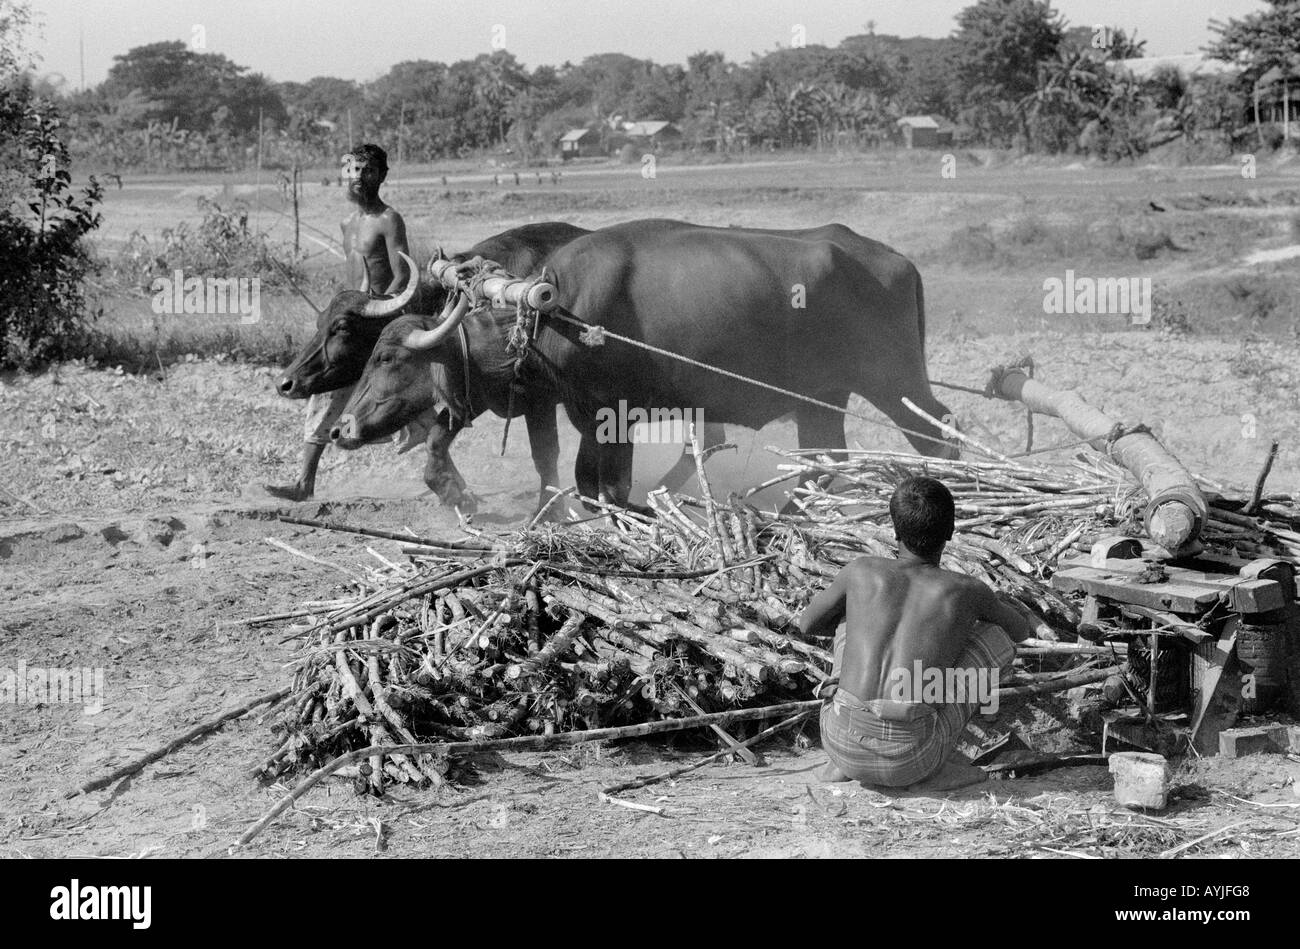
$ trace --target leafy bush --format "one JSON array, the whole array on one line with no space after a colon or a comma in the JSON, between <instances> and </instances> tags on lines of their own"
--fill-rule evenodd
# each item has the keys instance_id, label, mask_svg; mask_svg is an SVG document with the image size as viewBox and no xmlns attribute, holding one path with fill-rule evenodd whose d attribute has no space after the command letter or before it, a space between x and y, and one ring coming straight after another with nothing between
<instances>
[{"instance_id":1,"label":"leafy bush","mask_svg":"<svg viewBox=\"0 0 1300 949\"><path fill-rule=\"evenodd\" d=\"M73 190L67 148L60 136L61 120L53 106L34 101L22 86L0 87L0 128L18 173L7 182L0 212L0 369L32 369L49 362L78 355L86 340L89 325L82 282L95 268L82 239L99 225L102 190L95 178L78 194Z\"/></svg>"},{"instance_id":2,"label":"leafy bush","mask_svg":"<svg viewBox=\"0 0 1300 949\"><path fill-rule=\"evenodd\" d=\"M112 275L119 284L148 290L156 277L170 278L176 270L207 277L257 277L265 287L288 287L287 274L302 287L306 280L300 261L289 247L269 242L266 235L250 230L248 205L240 200L227 207L205 197L200 197L197 204L204 217L196 227L186 221L162 230L157 241L152 241L139 231L133 232L126 246L112 265Z\"/></svg>"}]
</instances>

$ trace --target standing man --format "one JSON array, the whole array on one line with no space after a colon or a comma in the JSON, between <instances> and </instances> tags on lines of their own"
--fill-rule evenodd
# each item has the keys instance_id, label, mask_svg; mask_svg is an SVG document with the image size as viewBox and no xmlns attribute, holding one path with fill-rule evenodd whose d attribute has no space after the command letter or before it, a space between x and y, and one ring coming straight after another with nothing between
<instances>
[{"instance_id":1,"label":"standing man","mask_svg":"<svg viewBox=\"0 0 1300 949\"><path fill-rule=\"evenodd\" d=\"M803 632L828 636L843 622L835 639L833 672L821 715L822 744L831 761L819 775L825 781L859 780L864 783L898 788L923 784L926 790L947 790L984 780L985 773L960 759L948 760L964 727L980 705L995 704L998 676L1014 660L1014 644L1034 635L1034 627L980 580L940 568L940 557L954 530L954 503L950 491L936 479L915 476L900 483L890 500L890 512L899 546L897 559L862 557L847 565L827 588L815 596L796 622ZM923 679L940 687L920 689L913 685Z\"/></svg>"},{"instance_id":2,"label":"standing man","mask_svg":"<svg viewBox=\"0 0 1300 949\"><path fill-rule=\"evenodd\" d=\"M366 143L345 154L342 159L341 174L348 200L354 205L353 212L341 224L347 286L356 287L375 296L392 296L404 289L410 276L399 253L410 254L404 221L400 214L380 198L379 190L388 173L387 153L377 145ZM304 451L301 473L295 485L267 487L269 494L294 501L303 501L312 498L320 459L330 440L329 434L348 403L355 385L309 396L304 431ZM395 436L400 454L424 441L428 434L428 427L418 420ZM402 312L420 312L422 292L417 294Z\"/></svg>"}]
</instances>

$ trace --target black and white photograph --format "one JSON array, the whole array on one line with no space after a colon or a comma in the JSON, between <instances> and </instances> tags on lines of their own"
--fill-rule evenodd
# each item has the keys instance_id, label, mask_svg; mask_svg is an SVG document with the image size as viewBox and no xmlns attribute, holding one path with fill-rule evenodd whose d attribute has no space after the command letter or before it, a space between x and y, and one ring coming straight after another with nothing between
<instances>
[{"instance_id":1,"label":"black and white photograph","mask_svg":"<svg viewBox=\"0 0 1300 949\"><path fill-rule=\"evenodd\" d=\"M928 861L1099 860L1161 872L1038 909L1054 928L1085 902L1098 919L1235 924L1281 909L1224 867L1300 856L1300 0L501 0L449 5L420 0L0 0L0 855L54 872L29 914L146 930L168 901L145 887L114 887L113 869L177 860L235 875L251 861L530 859L896 859L919 887ZM304 866L291 912L330 925L332 901L366 877ZM479 883L448 874L448 887L522 904L561 896L504 870ZM700 892L711 914L769 897ZM667 895L662 883L618 886L621 903Z\"/></svg>"}]
</instances>

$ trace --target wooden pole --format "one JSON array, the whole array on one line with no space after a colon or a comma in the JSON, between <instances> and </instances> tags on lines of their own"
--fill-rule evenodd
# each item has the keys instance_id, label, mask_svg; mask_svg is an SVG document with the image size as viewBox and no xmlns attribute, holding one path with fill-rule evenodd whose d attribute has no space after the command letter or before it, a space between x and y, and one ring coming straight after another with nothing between
<instances>
[{"instance_id":1,"label":"wooden pole","mask_svg":"<svg viewBox=\"0 0 1300 949\"><path fill-rule=\"evenodd\" d=\"M292 189L292 201L294 225L294 246L295 256L300 253L300 230L299 207L299 178L300 170L297 162L293 164L291 185Z\"/></svg>"},{"instance_id":2,"label":"wooden pole","mask_svg":"<svg viewBox=\"0 0 1300 949\"><path fill-rule=\"evenodd\" d=\"M258 136L255 187L255 204L256 208L255 225L255 231L261 234L260 223L262 198L261 193L262 168L263 160L263 109L259 107Z\"/></svg>"},{"instance_id":3,"label":"wooden pole","mask_svg":"<svg viewBox=\"0 0 1300 949\"><path fill-rule=\"evenodd\" d=\"M1117 425L1114 420L1086 402L1077 392L1054 390L1029 377L1022 370L1013 368L1004 372L995 381L995 394L1005 399L1021 402L1035 412L1060 418L1075 435L1088 441L1093 448L1112 457L1136 476L1148 494L1144 523L1151 540L1174 553L1196 540L1208 517L1208 504L1193 477L1173 455L1149 432L1140 430L1116 433Z\"/></svg>"},{"instance_id":4,"label":"wooden pole","mask_svg":"<svg viewBox=\"0 0 1300 949\"><path fill-rule=\"evenodd\" d=\"M1278 452L1279 444L1278 440L1273 440L1266 459L1254 485L1251 501L1246 509L1246 513L1252 515L1257 512L1261 502L1264 486Z\"/></svg>"}]
</instances>

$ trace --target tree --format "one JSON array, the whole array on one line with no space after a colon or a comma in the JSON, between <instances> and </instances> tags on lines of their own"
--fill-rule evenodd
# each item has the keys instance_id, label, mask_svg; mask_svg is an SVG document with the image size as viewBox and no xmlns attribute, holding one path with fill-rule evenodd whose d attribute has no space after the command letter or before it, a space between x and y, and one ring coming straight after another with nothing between
<instances>
[{"instance_id":1,"label":"tree","mask_svg":"<svg viewBox=\"0 0 1300 949\"><path fill-rule=\"evenodd\" d=\"M25 48L25 34L31 20L29 4L24 0L0 0L0 83L8 82L14 77L33 66L32 58Z\"/></svg>"},{"instance_id":2,"label":"tree","mask_svg":"<svg viewBox=\"0 0 1300 949\"><path fill-rule=\"evenodd\" d=\"M1295 0L1267 0L1270 9L1254 12L1239 19L1224 21L1210 20L1210 29L1219 37L1205 48L1211 57L1242 65L1247 81L1254 82L1265 72L1272 68L1294 69L1300 58L1300 3Z\"/></svg>"},{"instance_id":3,"label":"tree","mask_svg":"<svg viewBox=\"0 0 1300 949\"><path fill-rule=\"evenodd\" d=\"M476 91L490 114L496 119L496 141L503 144L506 138L507 108L512 99L527 88L528 83L527 76L512 53L504 50L497 50L490 54L482 54L474 61L479 73Z\"/></svg>"},{"instance_id":4,"label":"tree","mask_svg":"<svg viewBox=\"0 0 1300 949\"><path fill-rule=\"evenodd\" d=\"M965 90L964 108L975 126L995 141L1008 144L1017 129L1028 142L1029 134L1024 110L1018 105L1037 90L1039 63L1056 56L1064 34L1064 19L1044 0L980 0L957 15L957 72Z\"/></svg>"},{"instance_id":5,"label":"tree","mask_svg":"<svg viewBox=\"0 0 1300 949\"><path fill-rule=\"evenodd\" d=\"M0 369L35 368L49 361L78 354L86 333L84 279L94 266L82 239L101 223L97 208L103 192L94 177L80 195L73 192L68 149L61 137L61 121L53 105L32 100L26 86L0 84L0 139L11 144L19 158L19 185L0 208Z\"/></svg>"},{"instance_id":6,"label":"tree","mask_svg":"<svg viewBox=\"0 0 1300 949\"><path fill-rule=\"evenodd\" d=\"M1257 85L1261 77L1272 68L1280 69L1286 83L1300 68L1300 3L1295 0L1267 0L1270 9L1255 12L1239 19L1231 19L1226 22L1211 19L1209 26L1219 37L1205 48L1211 57L1234 63L1241 67L1240 89L1258 93ZM1255 123L1261 143L1265 140L1259 128L1259 105L1255 101Z\"/></svg>"},{"instance_id":7,"label":"tree","mask_svg":"<svg viewBox=\"0 0 1300 949\"><path fill-rule=\"evenodd\" d=\"M1121 27L1099 24L1070 27L1065 30L1062 44L1073 48L1089 51L1094 58L1112 60L1121 60L1142 57L1145 53L1146 40L1137 40L1135 32L1132 37Z\"/></svg>"},{"instance_id":8,"label":"tree","mask_svg":"<svg viewBox=\"0 0 1300 949\"><path fill-rule=\"evenodd\" d=\"M743 113L743 99L735 74L735 65L727 62L723 53L700 51L688 57L686 68L686 112L691 117L697 141L713 139L720 151L726 149L735 136L736 126Z\"/></svg>"}]
</instances>

